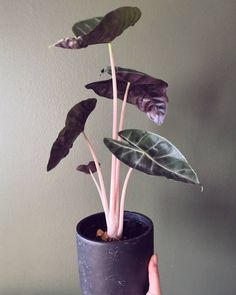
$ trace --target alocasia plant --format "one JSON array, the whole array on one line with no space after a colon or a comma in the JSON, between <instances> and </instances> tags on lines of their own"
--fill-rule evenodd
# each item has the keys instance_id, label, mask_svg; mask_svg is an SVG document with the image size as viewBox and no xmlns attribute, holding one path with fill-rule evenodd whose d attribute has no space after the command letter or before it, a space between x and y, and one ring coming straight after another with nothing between
<instances>
[{"instance_id":1,"label":"alocasia plant","mask_svg":"<svg viewBox=\"0 0 236 295\"><path fill-rule=\"evenodd\" d=\"M150 120L159 125L163 124L167 111L168 100L167 91L168 84L164 81L135 70L119 67L115 67L111 44L110 42L123 33L123 31L137 22L142 15L138 7L122 7L108 13L103 17L97 17L75 23L72 28L75 37L64 38L54 44L53 46L70 49L77 49L84 48L90 45L108 43L109 53L111 66L104 68L102 72L112 76L112 79L94 82L86 85L86 89L92 89L96 94L113 100L113 113L112 138L105 138L104 143L112 153L111 180L109 202L99 161L91 142L84 130L87 118L95 108L97 101L94 97L82 101L75 105L69 112L66 119L65 127L62 129L52 147L47 168L48 171L54 168L68 153L77 137L82 133L93 158L88 164L81 164L76 169L86 174L90 174L96 186L101 199L105 215L107 227L106 236L112 239L121 239L123 230L123 217L126 191L131 172L135 169L150 175L163 176L172 180L195 184L200 184L196 174L180 151L169 141L160 135L145 131L135 129L123 130L126 104L130 103L146 114ZM120 190L120 165L121 161L129 167L121 193ZM118 126L118 97L123 102ZM94 172L98 172L98 182L94 175Z\"/></svg>"}]
</instances>

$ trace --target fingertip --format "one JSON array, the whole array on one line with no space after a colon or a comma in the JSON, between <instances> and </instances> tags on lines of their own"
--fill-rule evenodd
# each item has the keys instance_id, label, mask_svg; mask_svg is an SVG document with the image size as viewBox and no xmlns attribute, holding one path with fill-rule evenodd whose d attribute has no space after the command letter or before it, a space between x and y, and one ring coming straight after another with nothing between
<instances>
[{"instance_id":1,"label":"fingertip","mask_svg":"<svg viewBox=\"0 0 236 295\"><path fill-rule=\"evenodd\" d=\"M158 262L158 258L157 254L153 254L152 258L153 260L153 262L156 266Z\"/></svg>"},{"instance_id":2,"label":"fingertip","mask_svg":"<svg viewBox=\"0 0 236 295\"><path fill-rule=\"evenodd\" d=\"M161 295L160 282L158 264L158 258L157 254L153 254L150 260L149 265L149 269L148 267L149 273L149 293L146 294L154 294Z\"/></svg>"}]
</instances>

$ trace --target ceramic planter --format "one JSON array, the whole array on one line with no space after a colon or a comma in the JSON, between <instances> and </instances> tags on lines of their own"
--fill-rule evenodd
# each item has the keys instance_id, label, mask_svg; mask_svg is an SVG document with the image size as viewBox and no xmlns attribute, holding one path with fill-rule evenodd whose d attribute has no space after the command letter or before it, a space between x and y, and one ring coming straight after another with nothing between
<instances>
[{"instance_id":1,"label":"ceramic planter","mask_svg":"<svg viewBox=\"0 0 236 295\"><path fill-rule=\"evenodd\" d=\"M142 295L146 294L148 285L147 275L148 263L153 253L153 222L147 217L138 213L126 211L124 217L124 240L120 241L105 242L97 240L96 235L97 229L106 230L105 218L103 213L94 214L86 218L79 222L76 229L77 233L78 262L79 268L81 289L84 295Z\"/></svg>"}]
</instances>

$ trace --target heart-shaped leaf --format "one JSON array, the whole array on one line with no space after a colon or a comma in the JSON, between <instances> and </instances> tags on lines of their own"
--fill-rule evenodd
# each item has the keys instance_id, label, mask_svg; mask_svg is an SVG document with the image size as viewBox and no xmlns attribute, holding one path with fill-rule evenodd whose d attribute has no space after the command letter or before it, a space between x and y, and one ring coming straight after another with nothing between
<instances>
[{"instance_id":1,"label":"heart-shaped leaf","mask_svg":"<svg viewBox=\"0 0 236 295\"><path fill-rule=\"evenodd\" d=\"M79 135L84 129L85 124L88 117L95 107L98 100L91 98L80 102L73 107L68 113L66 119L65 126L60 132L58 136L51 149L50 156L47 167L47 171L49 171L56 167L59 162L65 157L66 157L69 152L70 148L72 148L74 142Z\"/></svg>"},{"instance_id":2,"label":"heart-shaped leaf","mask_svg":"<svg viewBox=\"0 0 236 295\"><path fill-rule=\"evenodd\" d=\"M166 93L168 85L165 81L152 77L144 73L129 69L118 67L116 67L117 88L118 94L119 99L123 99L126 87L128 82L131 82L130 86L127 101L129 103L137 106L140 111L145 112L148 117L157 124L160 125L162 124L165 118L167 111L168 98ZM97 95L112 99L113 98L112 83L111 79L91 83L84 86L88 89L92 89ZM106 72L111 75L111 69L112 68L108 67L104 69L103 68L102 73Z\"/></svg>"},{"instance_id":3,"label":"heart-shaped leaf","mask_svg":"<svg viewBox=\"0 0 236 295\"><path fill-rule=\"evenodd\" d=\"M170 179L187 183L200 184L196 174L180 151L170 142L166 139L154 133L134 129L119 131L119 135L125 142L116 141L108 138L104 138L104 143L113 154L121 161L130 167L151 175L163 176Z\"/></svg>"},{"instance_id":4,"label":"heart-shaped leaf","mask_svg":"<svg viewBox=\"0 0 236 295\"><path fill-rule=\"evenodd\" d=\"M86 174L90 174L90 170L93 173L97 172L97 169L94 161L90 161L87 165L83 164L82 164L77 167L77 171L78 171L82 172ZM100 163L99 164L100 166Z\"/></svg>"},{"instance_id":5,"label":"heart-shaped leaf","mask_svg":"<svg viewBox=\"0 0 236 295\"><path fill-rule=\"evenodd\" d=\"M117 37L122 34L124 30L133 25L138 21L141 16L141 12L139 8L135 7L122 7L110 12L103 17L97 17L90 19L78 22L73 25L72 30L77 38L64 38L53 45L55 46L70 49L77 49L84 48L90 45L105 43L109 43Z\"/></svg>"}]
</instances>

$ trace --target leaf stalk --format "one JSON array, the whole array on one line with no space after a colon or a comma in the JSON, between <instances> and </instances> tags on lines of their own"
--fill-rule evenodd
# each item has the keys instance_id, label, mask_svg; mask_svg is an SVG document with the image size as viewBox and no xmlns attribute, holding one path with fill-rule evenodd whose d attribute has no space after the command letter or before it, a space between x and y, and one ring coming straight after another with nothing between
<instances>
[{"instance_id":1,"label":"leaf stalk","mask_svg":"<svg viewBox=\"0 0 236 295\"><path fill-rule=\"evenodd\" d=\"M109 219L109 210L107 197L104 180L103 177L99 163L94 149L89 139L83 130L83 135L88 146L94 161L97 170L100 186L101 196L100 194L102 204L104 211L107 225L108 225Z\"/></svg>"},{"instance_id":2,"label":"leaf stalk","mask_svg":"<svg viewBox=\"0 0 236 295\"><path fill-rule=\"evenodd\" d=\"M118 161L116 157L112 154L111 173L110 195L109 217L109 225L108 234L111 238L116 233L117 229L115 225L116 197L116 189L117 185L116 180L117 180L116 175L116 166ZM118 109L117 104L118 106L117 89L117 85L115 69L115 62L113 54L112 47L111 43L108 43L109 54L111 67L112 75L113 98L113 119L112 136L113 140L117 140L117 117Z\"/></svg>"},{"instance_id":3,"label":"leaf stalk","mask_svg":"<svg viewBox=\"0 0 236 295\"><path fill-rule=\"evenodd\" d=\"M116 212L115 212L117 223L119 224L120 207L120 169L121 163L118 159L116 167ZM124 123L125 112L127 104L127 101L130 85L132 83L128 82L126 88L125 93L123 99L121 112L120 116L119 129L120 132L123 129ZM120 141L121 139L118 135L118 140Z\"/></svg>"},{"instance_id":4,"label":"leaf stalk","mask_svg":"<svg viewBox=\"0 0 236 295\"><path fill-rule=\"evenodd\" d=\"M134 168L129 168L128 172L125 179L122 191L120 207L119 225L118 230L118 238L121 238L123 233L123 224L124 214L125 200L126 192L127 188L131 173L132 173L133 169Z\"/></svg>"}]
</instances>

